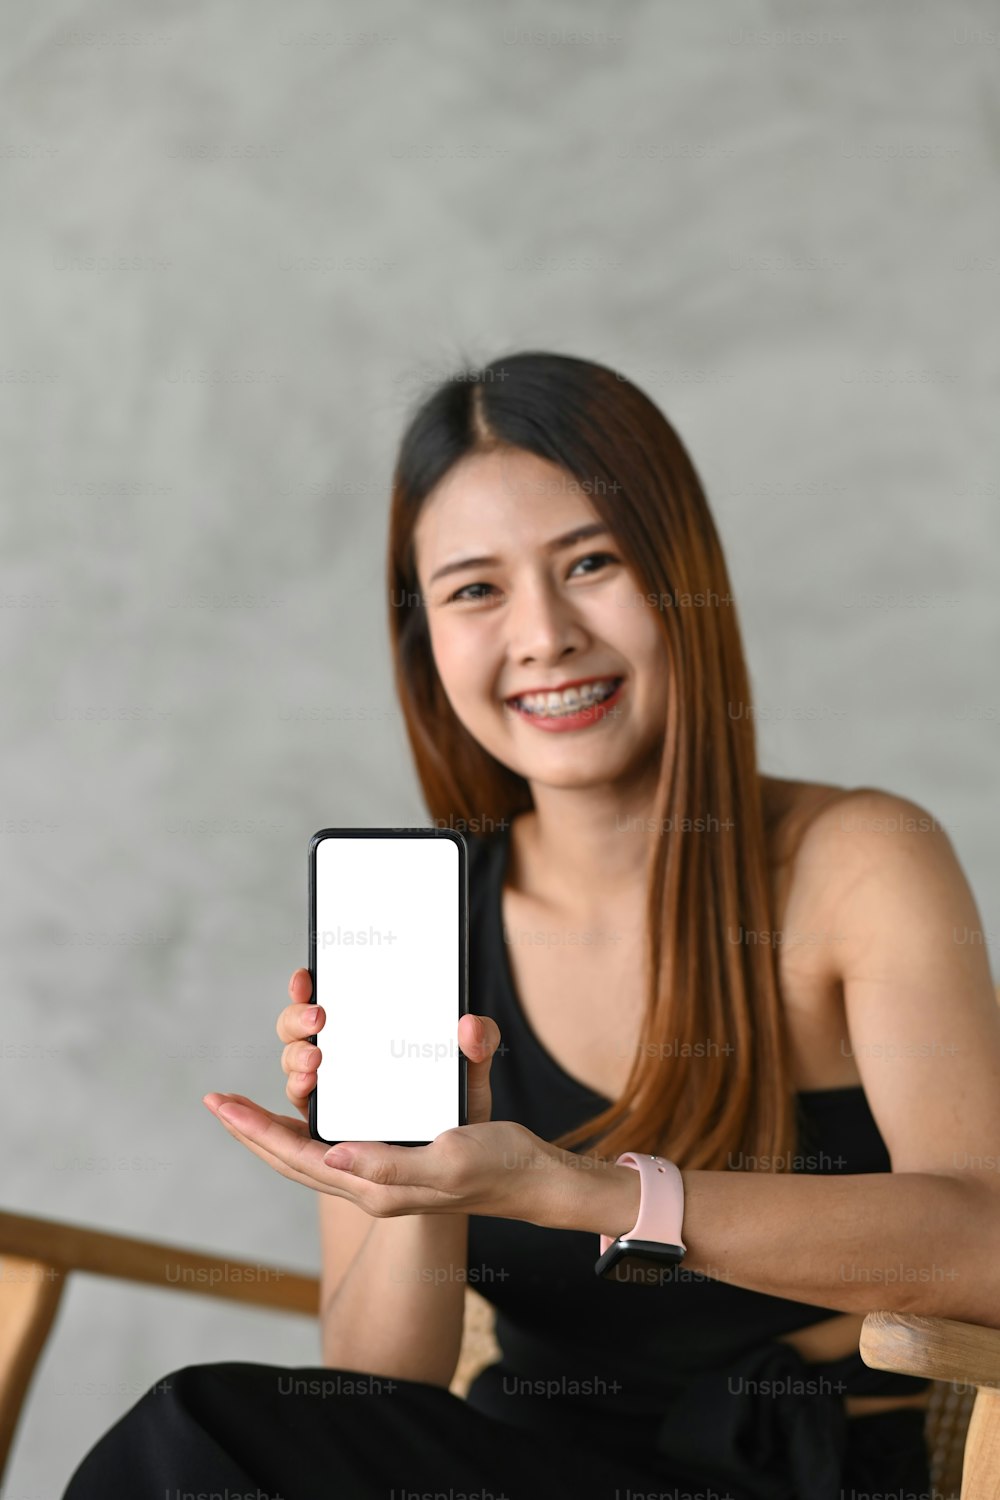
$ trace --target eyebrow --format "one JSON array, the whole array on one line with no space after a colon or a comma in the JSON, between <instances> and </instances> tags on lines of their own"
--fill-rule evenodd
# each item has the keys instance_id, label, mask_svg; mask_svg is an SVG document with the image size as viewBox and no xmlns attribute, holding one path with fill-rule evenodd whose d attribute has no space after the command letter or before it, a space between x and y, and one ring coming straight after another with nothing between
<instances>
[{"instance_id":1,"label":"eyebrow","mask_svg":"<svg viewBox=\"0 0 1000 1500\"><path fill-rule=\"evenodd\" d=\"M566 549L580 541L599 535L610 535L609 529L602 522L586 523L568 533L551 540L545 544L545 550L554 553ZM463 558L447 564L436 570L429 580L431 585L439 578L472 567L499 565L502 560L494 555L482 555Z\"/></svg>"}]
</instances>

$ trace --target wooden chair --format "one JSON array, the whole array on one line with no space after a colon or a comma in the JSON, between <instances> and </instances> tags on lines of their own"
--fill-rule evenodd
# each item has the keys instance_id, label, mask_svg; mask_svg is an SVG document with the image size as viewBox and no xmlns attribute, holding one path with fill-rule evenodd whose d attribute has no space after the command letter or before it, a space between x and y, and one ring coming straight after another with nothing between
<instances>
[{"instance_id":1,"label":"wooden chair","mask_svg":"<svg viewBox=\"0 0 1000 1500\"><path fill-rule=\"evenodd\" d=\"M259 1267L170 1246L31 1217L0 1213L0 1460L0 1482L25 1395L58 1308L63 1288L71 1272L87 1272L318 1317L319 1279L278 1268ZM944 1500L993 1500L1000 1494L1000 1331L945 1319L873 1311L865 1318L860 1341L861 1356L868 1366L930 1378L933 1383L926 1430L932 1461L933 1494ZM491 1305L469 1286L460 1359L450 1389L464 1398L475 1374L498 1356Z\"/></svg>"}]
</instances>

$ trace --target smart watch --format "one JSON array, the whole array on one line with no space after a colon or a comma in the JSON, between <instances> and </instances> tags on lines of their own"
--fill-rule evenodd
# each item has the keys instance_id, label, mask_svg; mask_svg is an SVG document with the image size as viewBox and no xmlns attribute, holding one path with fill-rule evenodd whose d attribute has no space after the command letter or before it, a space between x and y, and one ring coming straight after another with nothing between
<instances>
[{"instance_id":1,"label":"smart watch","mask_svg":"<svg viewBox=\"0 0 1000 1500\"><path fill-rule=\"evenodd\" d=\"M656 1281L662 1279L662 1272L683 1260L686 1248L681 1237L684 1206L683 1178L677 1166L666 1158L626 1151L617 1158L615 1164L633 1168L640 1173L640 1209L635 1225L626 1233L615 1238L602 1234L600 1238L600 1255L595 1264L595 1274L612 1280L635 1281Z\"/></svg>"}]
</instances>

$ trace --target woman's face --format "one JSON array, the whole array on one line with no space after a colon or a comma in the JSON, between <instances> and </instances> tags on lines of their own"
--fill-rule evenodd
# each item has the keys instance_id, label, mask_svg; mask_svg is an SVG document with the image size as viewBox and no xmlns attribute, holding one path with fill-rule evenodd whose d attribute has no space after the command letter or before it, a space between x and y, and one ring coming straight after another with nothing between
<instances>
[{"instance_id":1,"label":"woman's face","mask_svg":"<svg viewBox=\"0 0 1000 1500\"><path fill-rule=\"evenodd\" d=\"M427 498L415 529L415 557L437 671L454 712L473 737L499 761L532 783L578 788L628 779L661 751L667 704L668 655L654 610L577 481L556 465L523 450L502 449L461 460ZM517 698L582 682L595 685L554 701ZM595 698L620 678L620 685L604 707L595 707ZM591 535L566 540L582 527L594 528Z\"/></svg>"}]
</instances>

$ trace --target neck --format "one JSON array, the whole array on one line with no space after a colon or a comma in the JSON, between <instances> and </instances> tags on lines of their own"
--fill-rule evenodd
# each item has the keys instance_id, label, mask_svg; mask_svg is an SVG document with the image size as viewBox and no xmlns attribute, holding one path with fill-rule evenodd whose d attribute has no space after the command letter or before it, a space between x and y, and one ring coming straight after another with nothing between
<instances>
[{"instance_id":1,"label":"neck","mask_svg":"<svg viewBox=\"0 0 1000 1500\"><path fill-rule=\"evenodd\" d=\"M624 792L619 788L608 788L606 793L546 787L533 788L534 809L518 816L511 828L511 877L516 887L548 904L577 911L601 909L610 899L632 898L645 889L647 859L652 837L651 824L654 787L647 781Z\"/></svg>"}]
</instances>

